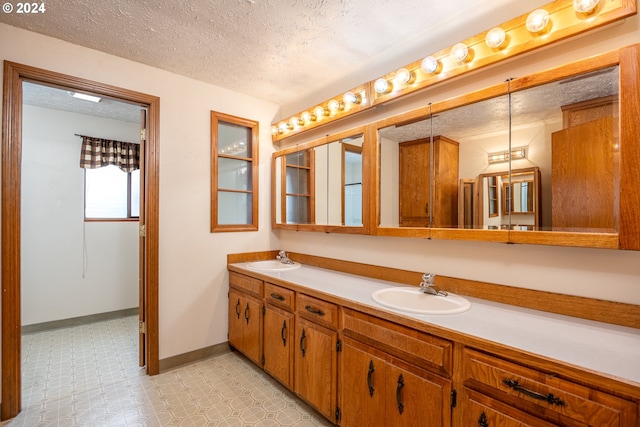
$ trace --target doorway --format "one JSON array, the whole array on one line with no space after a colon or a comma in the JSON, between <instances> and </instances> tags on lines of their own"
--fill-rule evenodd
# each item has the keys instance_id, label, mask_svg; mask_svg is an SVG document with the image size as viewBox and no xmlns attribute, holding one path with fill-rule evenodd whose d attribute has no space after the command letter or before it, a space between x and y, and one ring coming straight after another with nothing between
<instances>
[{"instance_id":1,"label":"doorway","mask_svg":"<svg viewBox=\"0 0 640 427\"><path fill-rule=\"evenodd\" d=\"M66 90L83 92L138 105L147 110L146 126L140 134L145 146L141 160L144 165L142 176L142 209L140 216L140 360L148 375L159 374L158 335L158 264L159 208L158 204L159 186L159 161L158 142L159 120L159 98L121 88L11 62L5 60L4 69L1 207L2 257L2 354L2 403L0 416L2 420L14 417L21 411L21 312L20 259L21 231L20 226L22 134L22 82L28 82L57 87Z\"/></svg>"}]
</instances>

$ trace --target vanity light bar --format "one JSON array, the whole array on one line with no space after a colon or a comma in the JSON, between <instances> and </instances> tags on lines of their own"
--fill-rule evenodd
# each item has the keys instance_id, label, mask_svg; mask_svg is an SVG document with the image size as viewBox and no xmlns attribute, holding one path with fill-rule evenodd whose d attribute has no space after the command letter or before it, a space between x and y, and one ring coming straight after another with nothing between
<instances>
[{"instance_id":1,"label":"vanity light bar","mask_svg":"<svg viewBox=\"0 0 640 427\"><path fill-rule=\"evenodd\" d=\"M537 49L633 15L637 13L637 2L628 0L557 0L527 14L520 16L482 33L405 66L314 107L321 113L310 110L295 115L299 120L292 125L291 118L272 124L272 140L275 142L386 102L481 68ZM353 99L352 95L359 99L357 103L346 103L345 99Z\"/></svg>"},{"instance_id":2,"label":"vanity light bar","mask_svg":"<svg viewBox=\"0 0 640 427\"><path fill-rule=\"evenodd\" d=\"M507 149L506 151L494 152L488 154L488 164L504 163L509 161L509 152ZM511 150L511 160L518 160L526 158L526 147L516 147Z\"/></svg>"}]
</instances>

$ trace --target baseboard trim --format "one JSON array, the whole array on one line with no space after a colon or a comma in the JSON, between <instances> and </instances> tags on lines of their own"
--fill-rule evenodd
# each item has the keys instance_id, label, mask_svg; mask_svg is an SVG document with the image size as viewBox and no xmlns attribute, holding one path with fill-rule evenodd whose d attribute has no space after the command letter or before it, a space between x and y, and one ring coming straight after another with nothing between
<instances>
[{"instance_id":1,"label":"baseboard trim","mask_svg":"<svg viewBox=\"0 0 640 427\"><path fill-rule=\"evenodd\" d=\"M64 328L94 323L102 321L111 320L136 315L140 312L138 307L125 309L102 313L100 313L72 318L27 325L23 325L21 328L21 333L26 334L35 333L44 331Z\"/></svg>"},{"instance_id":2,"label":"baseboard trim","mask_svg":"<svg viewBox=\"0 0 640 427\"><path fill-rule=\"evenodd\" d=\"M214 345L178 355L159 360L159 366L160 372L162 372L186 365L192 363L214 356L226 353L232 351L227 341L219 344Z\"/></svg>"}]
</instances>

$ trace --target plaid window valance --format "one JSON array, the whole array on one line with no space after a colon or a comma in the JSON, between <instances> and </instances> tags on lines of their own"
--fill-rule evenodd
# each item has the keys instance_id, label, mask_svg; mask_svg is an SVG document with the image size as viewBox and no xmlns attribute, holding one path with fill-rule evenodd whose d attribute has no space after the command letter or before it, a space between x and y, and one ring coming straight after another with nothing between
<instances>
[{"instance_id":1,"label":"plaid window valance","mask_svg":"<svg viewBox=\"0 0 640 427\"><path fill-rule=\"evenodd\" d=\"M125 172L131 172L139 168L140 145L135 143L123 142L80 135L82 138L82 144L80 162L80 168L94 169L110 165L115 165Z\"/></svg>"}]
</instances>

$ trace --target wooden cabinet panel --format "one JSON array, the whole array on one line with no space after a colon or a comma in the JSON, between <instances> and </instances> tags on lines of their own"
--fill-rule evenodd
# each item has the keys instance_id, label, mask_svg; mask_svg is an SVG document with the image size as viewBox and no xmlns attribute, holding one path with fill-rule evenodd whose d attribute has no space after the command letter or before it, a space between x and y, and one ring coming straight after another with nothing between
<instances>
[{"instance_id":1,"label":"wooden cabinet panel","mask_svg":"<svg viewBox=\"0 0 640 427\"><path fill-rule=\"evenodd\" d=\"M333 304L304 294L298 293L296 299L296 305L299 315L327 327L335 330L338 326L338 305Z\"/></svg>"},{"instance_id":2,"label":"wooden cabinet panel","mask_svg":"<svg viewBox=\"0 0 640 427\"><path fill-rule=\"evenodd\" d=\"M464 350L465 384L471 388L481 388L513 406L527 412L534 413L539 417L557 423L568 423L568 419L577 424L582 424L603 427L636 427L637 404L594 389L570 382L551 373L546 373L535 370L495 357L469 349Z\"/></svg>"},{"instance_id":3,"label":"wooden cabinet panel","mask_svg":"<svg viewBox=\"0 0 640 427\"><path fill-rule=\"evenodd\" d=\"M291 290L269 283L265 283L264 290L265 302L279 307L287 311L294 311L295 296L295 292Z\"/></svg>"},{"instance_id":4,"label":"wooden cabinet panel","mask_svg":"<svg viewBox=\"0 0 640 427\"><path fill-rule=\"evenodd\" d=\"M337 353L336 349L337 333L324 327L307 320L297 315L295 321L296 337L295 341L296 347L294 361L295 366L294 383L294 389L297 394L315 408L322 414L331 420L335 420L337 385Z\"/></svg>"},{"instance_id":5,"label":"wooden cabinet panel","mask_svg":"<svg viewBox=\"0 0 640 427\"><path fill-rule=\"evenodd\" d=\"M238 289L245 293L252 295L258 298L262 298L262 286L263 282L258 279L233 272L229 272L229 282L230 286Z\"/></svg>"},{"instance_id":6,"label":"wooden cabinet panel","mask_svg":"<svg viewBox=\"0 0 640 427\"><path fill-rule=\"evenodd\" d=\"M293 388L293 347L294 333L293 314L267 305L265 311L263 327L263 350L264 370L290 389Z\"/></svg>"},{"instance_id":7,"label":"wooden cabinet panel","mask_svg":"<svg viewBox=\"0 0 640 427\"><path fill-rule=\"evenodd\" d=\"M261 365L262 321L261 311L262 305L261 300L255 298L237 291L234 289L230 289L229 294L229 343L255 363Z\"/></svg>"},{"instance_id":8,"label":"wooden cabinet panel","mask_svg":"<svg viewBox=\"0 0 640 427\"><path fill-rule=\"evenodd\" d=\"M520 411L501 402L464 387L459 400L461 412L462 410L460 425L466 427L553 427L555 424L548 423L540 419Z\"/></svg>"}]
</instances>

